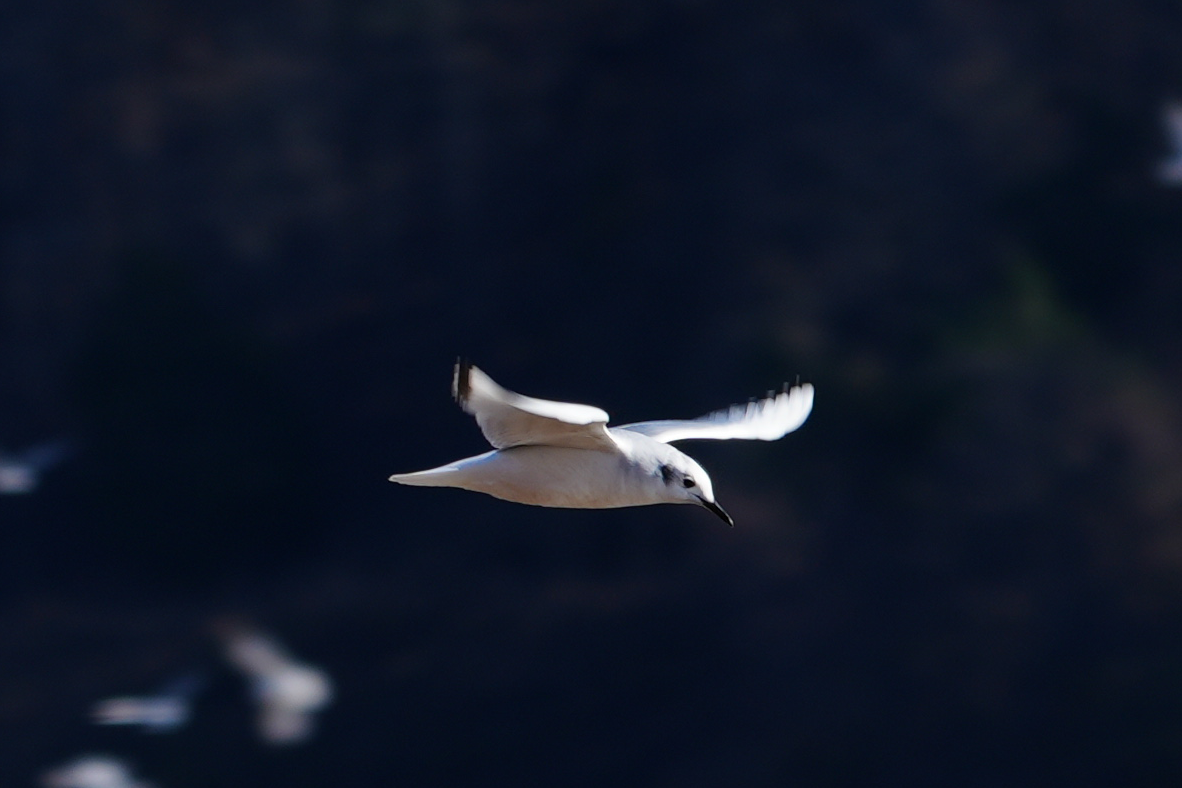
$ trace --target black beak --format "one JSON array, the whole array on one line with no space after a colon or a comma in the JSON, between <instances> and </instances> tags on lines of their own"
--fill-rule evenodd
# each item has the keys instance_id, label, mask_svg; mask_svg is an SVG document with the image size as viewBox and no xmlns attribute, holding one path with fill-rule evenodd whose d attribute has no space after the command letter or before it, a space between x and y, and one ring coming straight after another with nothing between
<instances>
[{"instance_id":1,"label":"black beak","mask_svg":"<svg viewBox=\"0 0 1182 788\"><path fill-rule=\"evenodd\" d=\"M728 524L729 527L734 527L734 521L726 511L716 503L699 498L701 505L712 512Z\"/></svg>"}]
</instances>

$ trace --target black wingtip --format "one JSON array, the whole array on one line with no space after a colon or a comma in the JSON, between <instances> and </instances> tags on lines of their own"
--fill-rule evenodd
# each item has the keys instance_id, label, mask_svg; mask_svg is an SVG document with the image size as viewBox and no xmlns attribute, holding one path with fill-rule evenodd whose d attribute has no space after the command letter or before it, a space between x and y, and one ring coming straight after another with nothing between
<instances>
[{"instance_id":1,"label":"black wingtip","mask_svg":"<svg viewBox=\"0 0 1182 788\"><path fill-rule=\"evenodd\" d=\"M458 403L463 404L468 398L470 394L470 373L472 365L467 359L461 356L457 358L454 370L452 390L453 396Z\"/></svg>"}]
</instances>

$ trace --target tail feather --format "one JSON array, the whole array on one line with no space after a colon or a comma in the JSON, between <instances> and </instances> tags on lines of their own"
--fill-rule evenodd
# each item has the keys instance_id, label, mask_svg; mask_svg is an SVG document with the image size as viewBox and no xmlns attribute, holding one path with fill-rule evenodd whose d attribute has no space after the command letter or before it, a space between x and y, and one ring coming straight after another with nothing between
<instances>
[{"instance_id":1,"label":"tail feather","mask_svg":"<svg viewBox=\"0 0 1182 788\"><path fill-rule=\"evenodd\" d=\"M440 486L444 487L453 486L458 476L457 469L453 464L433 469L410 473L390 475L389 481L412 486Z\"/></svg>"}]
</instances>

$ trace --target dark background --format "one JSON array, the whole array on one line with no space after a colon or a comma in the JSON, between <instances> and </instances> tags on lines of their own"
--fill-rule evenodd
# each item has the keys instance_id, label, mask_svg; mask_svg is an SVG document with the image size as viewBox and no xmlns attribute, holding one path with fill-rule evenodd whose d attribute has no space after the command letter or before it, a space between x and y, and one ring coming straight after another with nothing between
<instances>
[{"instance_id":1,"label":"dark background","mask_svg":"<svg viewBox=\"0 0 1182 788\"><path fill-rule=\"evenodd\" d=\"M1160 108L1182 94L1182 9L1174 1L804 0L800 2L359 0L268 3L48 0L1 11L0 446L13 449L64 436L77 450L33 495L0 497L0 782L20 786L80 752L118 753L159 786L1003 786L1176 784L1182 765L1182 190L1157 183L1153 170L1169 151ZM519 392L604 406L617 422L700 415L801 376L818 389L811 420L779 443L683 443L707 468L736 529L688 506L581 512L529 508L462 491L397 488L385 478L486 450L475 424L447 396L452 362L461 353ZM224 615L252 620L333 676L338 692L313 741L283 750L257 741L242 682L220 663L210 624ZM104 696L143 693L195 666L213 678L190 726L167 737L88 725L87 709Z\"/></svg>"}]
</instances>

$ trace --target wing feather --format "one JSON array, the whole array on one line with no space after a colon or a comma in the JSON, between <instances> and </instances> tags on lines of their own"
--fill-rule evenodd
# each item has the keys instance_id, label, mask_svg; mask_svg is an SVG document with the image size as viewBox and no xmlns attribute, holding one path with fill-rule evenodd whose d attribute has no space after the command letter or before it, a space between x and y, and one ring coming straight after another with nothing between
<instances>
[{"instance_id":1,"label":"wing feather","mask_svg":"<svg viewBox=\"0 0 1182 788\"><path fill-rule=\"evenodd\" d=\"M779 393L742 405L735 405L692 420L662 420L629 424L616 428L639 433L661 442L668 443L681 440L706 439L722 440L737 439L773 441L798 428L804 423L812 409L814 392L812 384L805 383L787 387Z\"/></svg>"},{"instance_id":2,"label":"wing feather","mask_svg":"<svg viewBox=\"0 0 1182 788\"><path fill-rule=\"evenodd\" d=\"M581 404L556 402L528 397L506 390L494 382L488 375L463 359L456 364L453 380L453 395L464 411L474 416L485 438L497 449L528 445L542 445L610 451L619 451L606 428L608 414L600 408Z\"/></svg>"}]
</instances>

